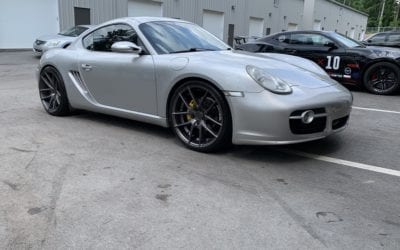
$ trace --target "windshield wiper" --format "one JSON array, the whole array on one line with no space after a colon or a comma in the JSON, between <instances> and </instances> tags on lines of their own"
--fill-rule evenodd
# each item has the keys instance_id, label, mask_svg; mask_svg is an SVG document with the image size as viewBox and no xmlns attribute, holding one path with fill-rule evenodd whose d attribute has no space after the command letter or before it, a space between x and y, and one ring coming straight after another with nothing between
<instances>
[{"instance_id":1,"label":"windshield wiper","mask_svg":"<svg viewBox=\"0 0 400 250\"><path fill-rule=\"evenodd\" d=\"M215 51L214 49L200 48L189 48L191 49L176 51L170 52L170 54L179 53L197 52L204 51Z\"/></svg>"}]
</instances>

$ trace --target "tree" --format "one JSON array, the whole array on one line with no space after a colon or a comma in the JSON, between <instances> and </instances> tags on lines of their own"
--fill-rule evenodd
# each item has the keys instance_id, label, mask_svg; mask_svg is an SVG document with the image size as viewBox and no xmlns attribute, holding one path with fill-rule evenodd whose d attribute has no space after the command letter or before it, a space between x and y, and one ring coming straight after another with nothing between
<instances>
[{"instance_id":1,"label":"tree","mask_svg":"<svg viewBox=\"0 0 400 250\"><path fill-rule=\"evenodd\" d=\"M399 8L399 0L338 0L338 2L349 6L361 11L366 12L369 16L368 23L368 27L377 27L379 24L379 18L381 9L383 5L383 1L385 1L385 8L383 13L382 26L399 26L399 14L398 16Z\"/></svg>"}]
</instances>

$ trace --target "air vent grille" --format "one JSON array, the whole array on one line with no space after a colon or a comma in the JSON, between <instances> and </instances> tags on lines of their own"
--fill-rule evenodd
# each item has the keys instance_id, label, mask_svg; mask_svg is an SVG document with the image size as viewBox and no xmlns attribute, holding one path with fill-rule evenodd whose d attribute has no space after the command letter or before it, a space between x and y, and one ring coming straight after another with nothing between
<instances>
[{"instance_id":1,"label":"air vent grille","mask_svg":"<svg viewBox=\"0 0 400 250\"><path fill-rule=\"evenodd\" d=\"M88 93L88 90L84 82L81 77L80 73L77 71L70 71L70 73L73 79L81 90L86 94Z\"/></svg>"}]
</instances>

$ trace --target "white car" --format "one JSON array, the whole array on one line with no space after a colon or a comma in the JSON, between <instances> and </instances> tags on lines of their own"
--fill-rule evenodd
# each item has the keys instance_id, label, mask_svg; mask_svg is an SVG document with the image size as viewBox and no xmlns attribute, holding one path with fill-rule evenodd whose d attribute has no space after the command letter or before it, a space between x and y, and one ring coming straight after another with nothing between
<instances>
[{"instance_id":1,"label":"white car","mask_svg":"<svg viewBox=\"0 0 400 250\"><path fill-rule=\"evenodd\" d=\"M40 57L44 52L50 49L55 48L64 48L68 47L81 33L94 26L88 25L78 25L61 32L55 35L47 35L37 38L33 44L33 51L35 55Z\"/></svg>"}]
</instances>

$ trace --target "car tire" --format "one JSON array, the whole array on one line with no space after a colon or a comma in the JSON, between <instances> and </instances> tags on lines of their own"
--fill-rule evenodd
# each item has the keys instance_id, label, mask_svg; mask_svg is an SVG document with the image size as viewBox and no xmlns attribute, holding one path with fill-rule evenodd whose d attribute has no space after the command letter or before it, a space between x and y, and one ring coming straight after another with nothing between
<instances>
[{"instance_id":1,"label":"car tire","mask_svg":"<svg viewBox=\"0 0 400 250\"><path fill-rule=\"evenodd\" d=\"M225 98L217 89L207 82L194 80L195 81L189 81L179 86L174 92L171 98L168 112L170 125L175 134L184 145L190 149L201 152L215 152L231 145L232 133L232 124L230 110Z\"/></svg>"},{"instance_id":2,"label":"car tire","mask_svg":"<svg viewBox=\"0 0 400 250\"><path fill-rule=\"evenodd\" d=\"M364 75L364 79L363 80L365 88L370 92L379 95L388 95L392 94L396 92L400 89L400 68L394 64L389 62L381 62L374 64L367 69Z\"/></svg>"},{"instance_id":3,"label":"car tire","mask_svg":"<svg viewBox=\"0 0 400 250\"><path fill-rule=\"evenodd\" d=\"M59 72L54 67L48 66L43 69L40 73L39 86L39 95L43 106L46 112L51 115L58 116L65 116L70 114L70 110L69 103L63 80Z\"/></svg>"}]
</instances>

